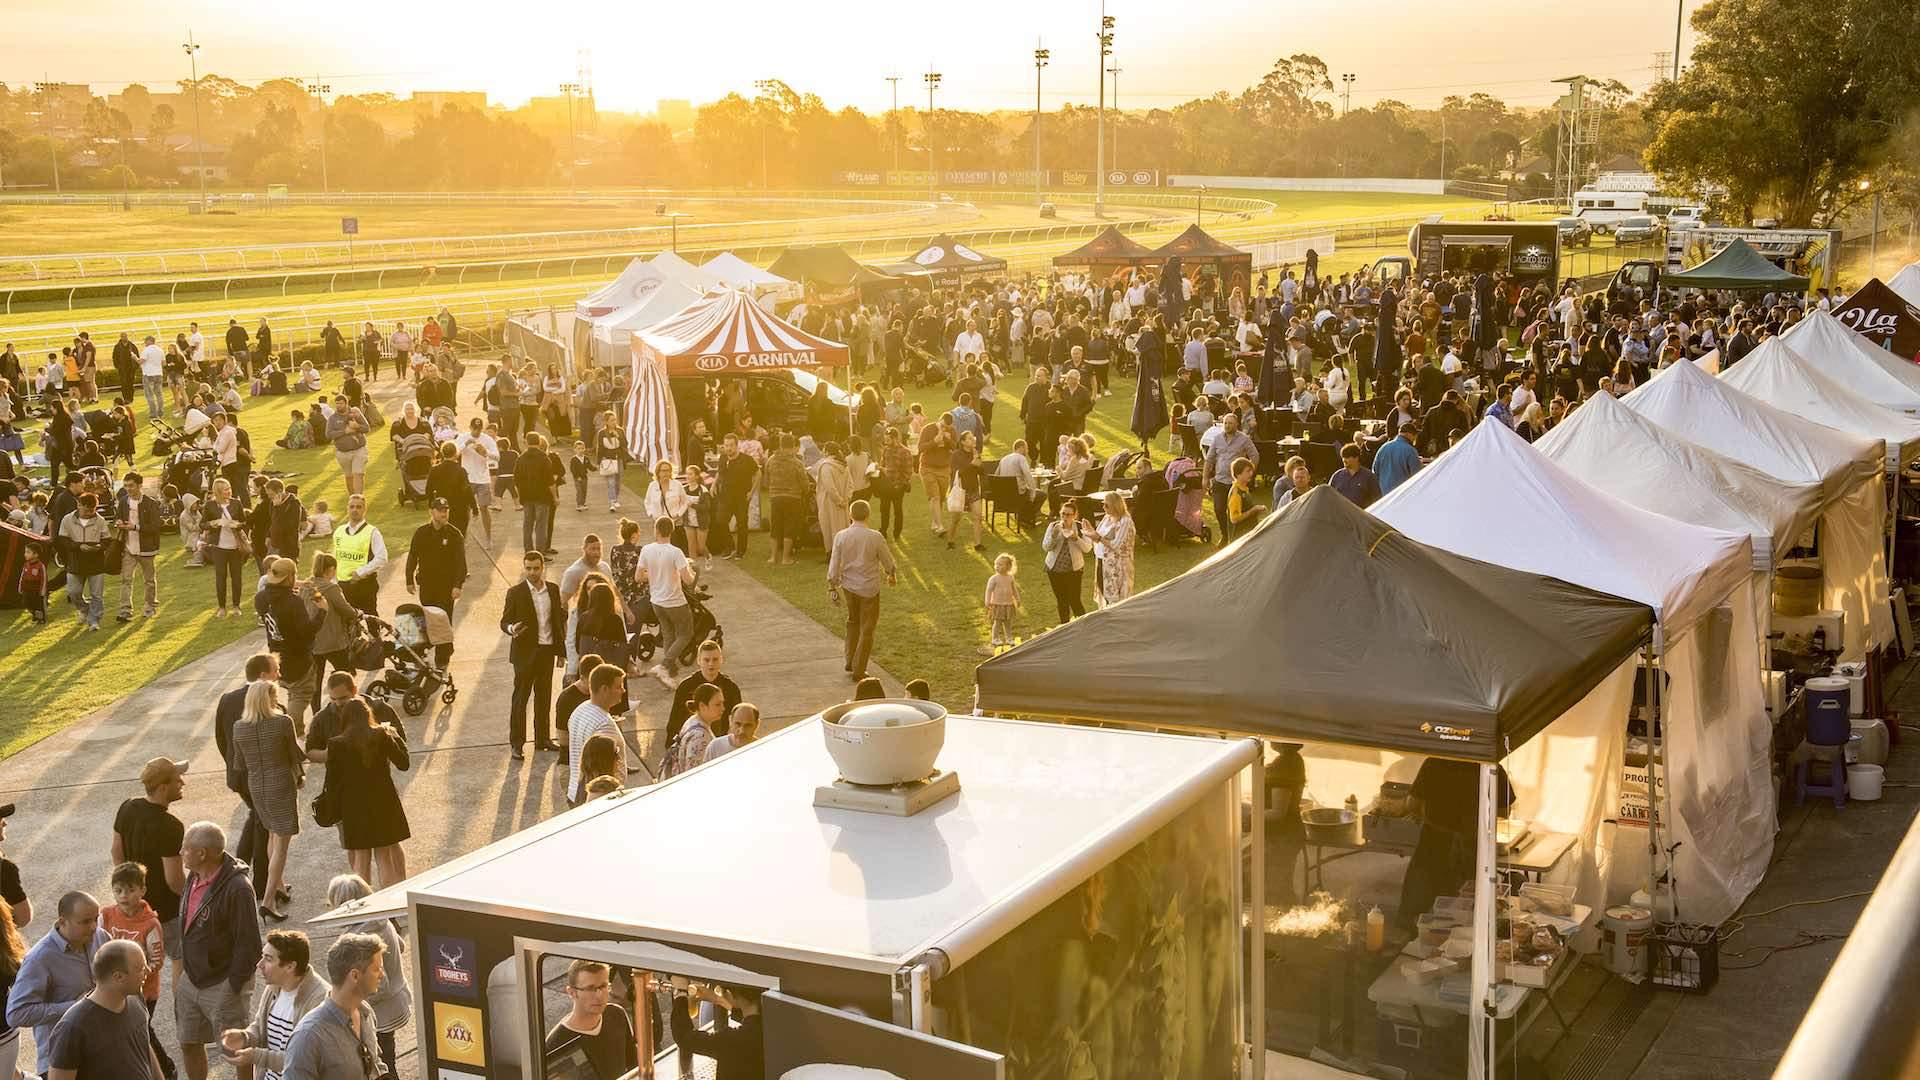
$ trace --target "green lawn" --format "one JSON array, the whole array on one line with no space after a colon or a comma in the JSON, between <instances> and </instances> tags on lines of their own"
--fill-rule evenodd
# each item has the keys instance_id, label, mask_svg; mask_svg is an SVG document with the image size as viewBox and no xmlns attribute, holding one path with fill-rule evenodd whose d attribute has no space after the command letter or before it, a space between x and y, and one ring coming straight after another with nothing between
<instances>
[{"instance_id":1,"label":"green lawn","mask_svg":"<svg viewBox=\"0 0 1920 1080\"><path fill-rule=\"evenodd\" d=\"M1042 565L1038 533L1022 534L1003 524L997 538L989 531L984 554L960 547L951 551L930 530L928 504L917 482L906 500L908 526L892 549L900 568L899 584L883 594L875 654L876 662L901 679L927 678L937 699L952 707L971 707L974 669L990 636L990 623L981 599L995 557L1004 551L1015 555L1025 608L1014 621L1017 633L1027 638L1052 626L1057 613ZM768 540L763 532L754 536L748 558L735 564L837 634L844 636L844 609L833 606L825 588L825 556L816 550L801 553L794 566L776 567L767 565ZM1184 572L1212 553L1214 547L1192 539L1151 551L1140 544L1135 557L1135 592ZM1088 426L1102 455L1138 444L1126 428L1132 412L1132 381L1121 380L1111 397L1100 400ZM1017 371L1003 380L989 456L1003 455L1022 431L1014 396L1027 379ZM950 407L946 386L909 390L909 400L921 402L930 416ZM746 613L729 610L724 594L716 597L723 624ZM1154 461L1165 465L1165 434L1154 446ZM1092 565L1089 559L1085 600L1092 610Z\"/></svg>"},{"instance_id":2,"label":"green lawn","mask_svg":"<svg viewBox=\"0 0 1920 1080\"><path fill-rule=\"evenodd\" d=\"M135 577L134 621L117 624L120 578L108 576L101 632L82 633L63 591L50 598L48 626L34 627L25 611L0 611L0 757L8 756L91 711L258 629L253 617L215 620L212 570L187 568L177 532L167 534L157 563L161 604L154 619L140 619L141 582ZM258 469L286 471L307 505L324 498L337 519L344 514L345 486L330 447L291 452L273 446L287 426L289 410L305 403L291 396L251 405L240 418L253 443ZM383 531L392 561L401 559L413 529L425 519L424 512L396 506L399 476L388 455L386 441L376 436L367 477L370 517ZM136 467L144 473L156 473L162 460L151 455L151 440L143 436ZM250 564L241 573L248 613L257 574ZM310 557L322 542L315 539L301 561L303 577Z\"/></svg>"}]
</instances>

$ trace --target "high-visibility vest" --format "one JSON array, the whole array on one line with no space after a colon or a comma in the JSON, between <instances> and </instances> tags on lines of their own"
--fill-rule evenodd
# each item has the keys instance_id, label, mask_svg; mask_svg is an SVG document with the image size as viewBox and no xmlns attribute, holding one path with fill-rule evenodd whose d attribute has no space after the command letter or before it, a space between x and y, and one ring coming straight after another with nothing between
<instances>
[{"instance_id":1,"label":"high-visibility vest","mask_svg":"<svg viewBox=\"0 0 1920 1080\"><path fill-rule=\"evenodd\" d=\"M370 561L372 552L373 525L366 523L358 534L349 533L349 524L343 522L333 533L333 553L337 566L336 576L338 581L348 581Z\"/></svg>"}]
</instances>

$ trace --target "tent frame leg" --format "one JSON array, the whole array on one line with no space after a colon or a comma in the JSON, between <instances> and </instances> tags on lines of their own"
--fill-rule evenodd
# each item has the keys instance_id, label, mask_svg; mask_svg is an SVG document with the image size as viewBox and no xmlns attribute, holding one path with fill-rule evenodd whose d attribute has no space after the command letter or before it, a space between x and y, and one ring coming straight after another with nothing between
<instances>
[{"instance_id":1,"label":"tent frame leg","mask_svg":"<svg viewBox=\"0 0 1920 1080\"><path fill-rule=\"evenodd\" d=\"M1266 867L1265 832L1266 796L1266 747L1263 741L1251 767L1252 790L1250 884L1250 948L1252 969L1248 974L1250 985L1251 1075L1256 1078L1264 1076L1266 1057L1266 1043L1265 886Z\"/></svg>"},{"instance_id":2,"label":"tent frame leg","mask_svg":"<svg viewBox=\"0 0 1920 1080\"><path fill-rule=\"evenodd\" d=\"M1495 842L1498 816L1498 781L1495 764L1483 763L1479 765L1479 805L1476 841L1473 912L1475 927L1470 973L1476 1007L1469 1017L1469 1076L1475 1080L1492 1080L1498 1052L1495 1043L1496 990L1494 969L1496 916L1495 878L1497 874Z\"/></svg>"},{"instance_id":3,"label":"tent frame leg","mask_svg":"<svg viewBox=\"0 0 1920 1080\"><path fill-rule=\"evenodd\" d=\"M1648 798L1649 894L1656 897L1655 916L1658 921L1660 905L1657 901L1664 883L1672 907L1677 909L1677 901L1672 899L1671 867L1667 863L1659 838L1659 823L1669 811L1660 778L1664 765L1665 730L1663 721L1664 675L1663 658L1651 636L1644 649L1644 665L1647 673L1648 733Z\"/></svg>"}]
</instances>

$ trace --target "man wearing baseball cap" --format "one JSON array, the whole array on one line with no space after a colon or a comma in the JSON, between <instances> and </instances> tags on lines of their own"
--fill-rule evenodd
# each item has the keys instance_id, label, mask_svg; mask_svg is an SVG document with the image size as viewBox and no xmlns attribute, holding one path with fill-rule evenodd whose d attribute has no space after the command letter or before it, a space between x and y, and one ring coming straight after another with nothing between
<instances>
[{"instance_id":1,"label":"man wearing baseball cap","mask_svg":"<svg viewBox=\"0 0 1920 1080\"><path fill-rule=\"evenodd\" d=\"M158 756L145 763L139 776L146 794L128 799L116 811L110 857L113 864L129 861L141 863L147 871L147 900L160 922L167 956L173 960L176 980L181 946L180 901L186 875L182 860L183 824L168 808L184 797L184 777L188 763Z\"/></svg>"},{"instance_id":2,"label":"man wearing baseball cap","mask_svg":"<svg viewBox=\"0 0 1920 1080\"><path fill-rule=\"evenodd\" d=\"M450 502L444 497L434 497L430 503L430 520L417 528L410 541L405 564L405 581L408 594L417 595L422 606L439 608L451 616L462 586L468 575L464 534L450 523Z\"/></svg>"}]
</instances>

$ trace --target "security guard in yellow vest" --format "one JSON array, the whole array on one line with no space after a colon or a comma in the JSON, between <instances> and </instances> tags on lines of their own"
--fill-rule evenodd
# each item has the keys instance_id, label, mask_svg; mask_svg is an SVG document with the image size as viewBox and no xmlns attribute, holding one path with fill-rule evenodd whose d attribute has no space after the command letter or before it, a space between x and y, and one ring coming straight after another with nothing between
<instances>
[{"instance_id":1,"label":"security guard in yellow vest","mask_svg":"<svg viewBox=\"0 0 1920 1080\"><path fill-rule=\"evenodd\" d=\"M346 519L332 534L332 553L337 563L337 575L343 594L357 610L377 616L378 572L387 562L388 554L381 532L366 519L366 501L364 495L354 494L348 498Z\"/></svg>"}]
</instances>

